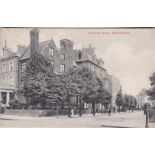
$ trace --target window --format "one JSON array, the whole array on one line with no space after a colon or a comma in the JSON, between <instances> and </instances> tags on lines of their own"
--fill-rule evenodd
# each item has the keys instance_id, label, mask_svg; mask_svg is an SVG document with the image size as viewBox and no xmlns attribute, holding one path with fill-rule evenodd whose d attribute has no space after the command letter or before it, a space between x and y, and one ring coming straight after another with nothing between
<instances>
[{"instance_id":1,"label":"window","mask_svg":"<svg viewBox=\"0 0 155 155\"><path fill-rule=\"evenodd\" d=\"M78 59L81 59L81 53L78 54Z\"/></svg>"},{"instance_id":2,"label":"window","mask_svg":"<svg viewBox=\"0 0 155 155\"><path fill-rule=\"evenodd\" d=\"M61 73L65 72L65 65L60 65L60 71Z\"/></svg>"},{"instance_id":3,"label":"window","mask_svg":"<svg viewBox=\"0 0 155 155\"><path fill-rule=\"evenodd\" d=\"M65 55L63 54L61 54L60 58L61 60L65 60Z\"/></svg>"},{"instance_id":4,"label":"window","mask_svg":"<svg viewBox=\"0 0 155 155\"><path fill-rule=\"evenodd\" d=\"M13 62L11 60L9 63L9 68L11 72L13 69Z\"/></svg>"},{"instance_id":5,"label":"window","mask_svg":"<svg viewBox=\"0 0 155 155\"><path fill-rule=\"evenodd\" d=\"M54 50L51 48L49 48L49 54L50 56L54 56Z\"/></svg>"},{"instance_id":6,"label":"window","mask_svg":"<svg viewBox=\"0 0 155 155\"><path fill-rule=\"evenodd\" d=\"M26 69L26 63L25 62L21 64L21 70L23 73Z\"/></svg>"},{"instance_id":7,"label":"window","mask_svg":"<svg viewBox=\"0 0 155 155\"><path fill-rule=\"evenodd\" d=\"M54 61L51 61L52 68L54 68Z\"/></svg>"},{"instance_id":8,"label":"window","mask_svg":"<svg viewBox=\"0 0 155 155\"><path fill-rule=\"evenodd\" d=\"M5 51L3 51L3 58L5 55Z\"/></svg>"},{"instance_id":9,"label":"window","mask_svg":"<svg viewBox=\"0 0 155 155\"><path fill-rule=\"evenodd\" d=\"M62 42L61 44L61 48L64 49L65 47L65 46Z\"/></svg>"},{"instance_id":10,"label":"window","mask_svg":"<svg viewBox=\"0 0 155 155\"><path fill-rule=\"evenodd\" d=\"M5 84L6 82L5 76L4 78L3 76L2 84Z\"/></svg>"},{"instance_id":11,"label":"window","mask_svg":"<svg viewBox=\"0 0 155 155\"><path fill-rule=\"evenodd\" d=\"M25 82L21 81L21 87L24 87L24 83Z\"/></svg>"},{"instance_id":12,"label":"window","mask_svg":"<svg viewBox=\"0 0 155 155\"><path fill-rule=\"evenodd\" d=\"M3 72L7 71L6 70L6 64L4 62L3 67Z\"/></svg>"},{"instance_id":13,"label":"window","mask_svg":"<svg viewBox=\"0 0 155 155\"><path fill-rule=\"evenodd\" d=\"M13 84L13 78L14 77L10 76L10 80L9 83L12 84Z\"/></svg>"}]
</instances>

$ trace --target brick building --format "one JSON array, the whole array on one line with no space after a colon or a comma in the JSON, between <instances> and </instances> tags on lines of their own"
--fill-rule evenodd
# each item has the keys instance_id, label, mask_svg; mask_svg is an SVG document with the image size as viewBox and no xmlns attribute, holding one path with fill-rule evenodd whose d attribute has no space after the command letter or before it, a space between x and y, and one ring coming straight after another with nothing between
<instances>
[{"instance_id":1,"label":"brick building","mask_svg":"<svg viewBox=\"0 0 155 155\"><path fill-rule=\"evenodd\" d=\"M84 48L81 50L76 50L75 53L75 60L76 62L79 67L84 67L89 69L90 70L100 78L104 83L105 89L110 90L109 79L109 77L107 71L104 67L104 61L102 59L98 59L96 55L95 54L95 48L91 47L93 46L91 45L90 44L88 48Z\"/></svg>"},{"instance_id":2,"label":"brick building","mask_svg":"<svg viewBox=\"0 0 155 155\"><path fill-rule=\"evenodd\" d=\"M74 57L73 42L67 39L64 39L60 40L60 47L57 47L53 39L41 42L39 42L39 32L37 29L33 29L35 30L30 31L30 44L23 53L20 58L19 65L19 88L21 88L23 84L22 83L22 77L24 70L25 72L26 64L30 59L33 53L38 52L42 54L50 59L52 64L54 73L60 73L67 72L70 67L74 64Z\"/></svg>"},{"instance_id":3,"label":"brick building","mask_svg":"<svg viewBox=\"0 0 155 155\"><path fill-rule=\"evenodd\" d=\"M87 68L91 71L103 81L105 89L110 93L111 93L110 85L109 76L106 69L104 67L104 61L102 59L98 59L96 55L95 54L95 48L93 48L91 44L90 44L88 48L84 48L80 50L75 50L75 60L77 64L79 67L83 67ZM102 109L102 107L101 103L98 103L96 106L97 109ZM92 105L90 104L86 104L85 102L85 107L88 108Z\"/></svg>"},{"instance_id":4,"label":"brick building","mask_svg":"<svg viewBox=\"0 0 155 155\"><path fill-rule=\"evenodd\" d=\"M53 70L55 74L56 73L60 74L68 71L69 68L73 66L86 67L89 69L103 80L105 88L109 91L111 90L110 88L109 77L107 72L105 68L104 67L104 63L102 59L98 59L95 54L95 50L91 45L87 48L84 48L80 50L74 50L73 45L74 47L74 44L71 40L65 39L60 40L60 43L58 47L56 45L53 39L48 40L40 42L39 41L39 31L38 29L34 29L30 31L30 43L27 47L25 46L18 45L17 52L15 53L13 52L5 46L3 49L2 53L3 57L0 60L0 95L0 101L2 97L4 101L5 99L5 104L9 107L8 103L11 97L11 95L14 96L21 96L17 93L20 92L17 90L21 90L23 86L22 76L26 68L26 64L30 59L32 55L36 52L38 52L42 54L50 59L53 66Z\"/></svg>"}]
</instances>

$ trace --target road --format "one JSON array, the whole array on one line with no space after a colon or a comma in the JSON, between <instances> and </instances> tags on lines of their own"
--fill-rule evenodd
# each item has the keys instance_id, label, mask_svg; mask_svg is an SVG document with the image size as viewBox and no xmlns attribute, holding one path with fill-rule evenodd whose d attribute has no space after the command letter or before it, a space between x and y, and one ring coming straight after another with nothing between
<instances>
[{"instance_id":1,"label":"road","mask_svg":"<svg viewBox=\"0 0 155 155\"><path fill-rule=\"evenodd\" d=\"M113 128L144 128L145 126L145 116L142 111L136 111L134 112L120 113L111 114L111 116L104 114L98 114L95 116L89 115L91 114L85 115L81 117L75 116L71 118L69 118L66 116L59 116L58 118L54 117L33 117L17 116L0 114L0 128L106 128L104 127ZM153 128L155 127L155 123L149 123L149 127Z\"/></svg>"}]
</instances>

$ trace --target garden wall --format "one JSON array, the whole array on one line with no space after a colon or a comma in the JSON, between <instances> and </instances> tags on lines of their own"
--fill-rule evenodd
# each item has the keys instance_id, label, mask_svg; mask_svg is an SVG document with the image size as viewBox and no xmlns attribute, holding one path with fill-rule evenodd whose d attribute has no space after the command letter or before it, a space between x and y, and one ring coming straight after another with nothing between
<instances>
[{"instance_id":1,"label":"garden wall","mask_svg":"<svg viewBox=\"0 0 155 155\"><path fill-rule=\"evenodd\" d=\"M52 116L56 116L56 110L51 110L53 109L49 110L31 110L27 109L29 110L25 109L6 109L5 112L6 115L12 115L27 116L37 117ZM66 109L62 109L64 110L59 110L58 113L58 115L68 115L68 110ZM91 112L90 108L89 110L82 110L82 113L85 114L90 114ZM78 109L77 111L76 109L74 112L75 115L78 115L79 113Z\"/></svg>"}]
</instances>

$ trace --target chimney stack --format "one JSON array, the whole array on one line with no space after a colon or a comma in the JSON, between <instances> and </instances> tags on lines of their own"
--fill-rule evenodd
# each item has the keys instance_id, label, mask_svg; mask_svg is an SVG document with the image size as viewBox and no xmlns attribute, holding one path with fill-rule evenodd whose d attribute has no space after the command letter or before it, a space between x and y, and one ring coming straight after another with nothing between
<instances>
[{"instance_id":1,"label":"chimney stack","mask_svg":"<svg viewBox=\"0 0 155 155\"><path fill-rule=\"evenodd\" d=\"M32 56L34 54L38 52L39 36L39 30L36 28L30 31L30 55Z\"/></svg>"}]
</instances>

